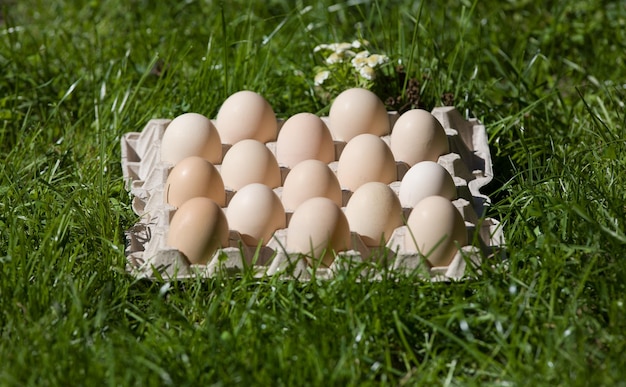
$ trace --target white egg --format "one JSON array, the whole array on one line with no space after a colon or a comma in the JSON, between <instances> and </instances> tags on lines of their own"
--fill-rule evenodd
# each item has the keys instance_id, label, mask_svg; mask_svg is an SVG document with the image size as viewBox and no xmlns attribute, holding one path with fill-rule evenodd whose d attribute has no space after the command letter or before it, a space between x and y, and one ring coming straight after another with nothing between
<instances>
[{"instance_id":1,"label":"white egg","mask_svg":"<svg viewBox=\"0 0 626 387\"><path fill-rule=\"evenodd\" d=\"M456 199L457 195L456 187L452 177L444 167L433 161L422 161L412 166L406 173L401 182L399 194L400 201L403 207L408 208L412 208L421 200L429 196L437 195L442 196L450 200Z\"/></svg>"}]
</instances>

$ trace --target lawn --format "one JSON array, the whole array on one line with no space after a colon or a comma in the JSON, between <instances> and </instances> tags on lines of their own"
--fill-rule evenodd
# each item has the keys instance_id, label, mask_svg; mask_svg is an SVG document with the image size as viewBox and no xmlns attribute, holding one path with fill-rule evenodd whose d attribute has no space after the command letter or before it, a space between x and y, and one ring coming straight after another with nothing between
<instances>
[{"instance_id":1,"label":"lawn","mask_svg":"<svg viewBox=\"0 0 626 387\"><path fill-rule=\"evenodd\" d=\"M574 1L541 3L529 1L323 1L307 7L300 1L234 2L63 1L1 1L0 52L0 385L423 385L624 385L626 378L626 118L626 4L622 1ZM506 240L506 259L491 258L459 283L429 283L408 275L361 283L350 270L334 279L300 282L242 276L170 282L136 280L125 272L124 231L139 220L131 210L120 167L120 138L125 132L140 131L150 118L171 118L188 111L214 117L227 96L246 88L263 94L281 119L302 111L326 115L333 95L364 80L349 75L327 80L325 92L314 85L314 77L325 65L317 44L367 39L371 51L390 57L378 79L364 83L384 100L428 109L448 104L487 125L496 178L484 191L494 200L488 215L501 220Z\"/></svg>"}]
</instances>

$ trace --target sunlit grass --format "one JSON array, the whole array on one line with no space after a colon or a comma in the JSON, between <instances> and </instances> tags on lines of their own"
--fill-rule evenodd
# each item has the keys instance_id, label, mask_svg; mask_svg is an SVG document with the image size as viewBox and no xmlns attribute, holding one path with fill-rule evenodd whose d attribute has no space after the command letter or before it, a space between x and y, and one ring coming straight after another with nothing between
<instances>
[{"instance_id":1,"label":"sunlit grass","mask_svg":"<svg viewBox=\"0 0 626 387\"><path fill-rule=\"evenodd\" d=\"M426 384L548 385L619 384L624 380L626 266L624 262L626 196L624 188L626 101L624 55L626 9L621 2L562 2L548 6L526 2L452 2L448 4L388 1L320 2L310 6L295 6L290 2L186 2L167 4L110 1L102 2L8 2L0 30L0 335L0 385L196 385L200 384L311 385ZM459 283L426 283L415 277L394 277L379 281L356 281L356 273L347 272L335 279L302 283L274 278L259 280L250 275L168 283L138 281L125 273L124 231L137 221L121 177L119 140L123 133L140 130L151 117L171 118L190 110L214 117L223 99L244 87L264 94L282 119L301 111L324 113L329 108L315 91L313 80L320 58L312 51L317 44L368 39L375 51L390 56L389 83L400 96L406 83L393 77L395 65L401 64L409 77L419 81L422 106L429 108L448 102L485 123L489 132L496 177L487 189L495 202L488 214L501 219L507 240L506 261L488 260L472 278Z\"/></svg>"}]
</instances>

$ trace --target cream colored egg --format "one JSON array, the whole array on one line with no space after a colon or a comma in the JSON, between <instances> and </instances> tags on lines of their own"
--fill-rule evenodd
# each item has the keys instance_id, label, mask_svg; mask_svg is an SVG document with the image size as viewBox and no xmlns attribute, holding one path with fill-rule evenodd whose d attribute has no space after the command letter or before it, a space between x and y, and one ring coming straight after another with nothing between
<instances>
[{"instance_id":1,"label":"cream colored egg","mask_svg":"<svg viewBox=\"0 0 626 387\"><path fill-rule=\"evenodd\" d=\"M276 146L276 155L277 161L281 164L292 168L301 161L312 159L323 161L325 163L329 163L335 160L335 152L333 139L327 126L317 115L310 113L298 113L285 121L278 135Z\"/></svg>"},{"instance_id":2,"label":"cream colored egg","mask_svg":"<svg viewBox=\"0 0 626 387\"><path fill-rule=\"evenodd\" d=\"M183 253L192 264L206 264L218 249L228 245L229 230L226 217L219 205L212 200L204 197L196 197L188 200L180 206L172 218L167 236L167 245L177 249Z\"/></svg>"},{"instance_id":3,"label":"cream colored egg","mask_svg":"<svg viewBox=\"0 0 626 387\"><path fill-rule=\"evenodd\" d=\"M316 197L306 201L299 206L294 213L288 226L286 248L289 253L300 253L307 256L314 267L318 261L323 266L330 266L334 259L335 253L349 249L351 236L347 219L340 207L328 198Z\"/></svg>"},{"instance_id":4,"label":"cream colored egg","mask_svg":"<svg viewBox=\"0 0 626 387\"><path fill-rule=\"evenodd\" d=\"M396 160L404 162L411 166L421 161L437 161L440 155L449 153L449 143L444 129L437 119L428 111L420 109L414 109L406 112L400 116L393 127L390 140L390 147Z\"/></svg>"},{"instance_id":5,"label":"cream colored egg","mask_svg":"<svg viewBox=\"0 0 626 387\"><path fill-rule=\"evenodd\" d=\"M399 200L395 193L388 185L378 182L370 182L362 185L354 192L347 204L345 212L351 230L359 234L364 242L367 246L378 246L385 245L388 241L395 229L403 225L402 216L402 208Z\"/></svg>"},{"instance_id":6,"label":"cream colored egg","mask_svg":"<svg viewBox=\"0 0 626 387\"><path fill-rule=\"evenodd\" d=\"M430 196L420 201L413 209L407 221L408 231L405 235L405 245L408 250L416 250L425 257L431 266L448 266L453 259L458 250L457 245L461 247L467 245L467 233L462 216L453 204L446 198L439 196Z\"/></svg>"},{"instance_id":7,"label":"cream colored egg","mask_svg":"<svg viewBox=\"0 0 626 387\"><path fill-rule=\"evenodd\" d=\"M267 244L276 230L286 227L286 215L282 204L275 192L264 184L255 183L244 186L233 197L230 202L226 213L230 229L240 233L244 244L252 246Z\"/></svg>"},{"instance_id":8,"label":"cream colored egg","mask_svg":"<svg viewBox=\"0 0 626 387\"><path fill-rule=\"evenodd\" d=\"M238 142L229 149L224 157L221 167L221 173L224 184L226 187L236 191L248 184L257 183L264 184L271 188L275 188L281 185L281 175L279 166L274 156L268 148L262 143L255 140L247 139Z\"/></svg>"},{"instance_id":9,"label":"cream colored egg","mask_svg":"<svg viewBox=\"0 0 626 387\"><path fill-rule=\"evenodd\" d=\"M407 172L403 178L400 186L399 197L402 206L406 208L412 208L421 200L429 196L437 195L445 197L449 200L453 200L457 198L457 190L453 178L444 167L433 161L422 161L412 166Z\"/></svg>"},{"instance_id":10,"label":"cream colored egg","mask_svg":"<svg viewBox=\"0 0 626 387\"><path fill-rule=\"evenodd\" d=\"M345 147L338 161L337 176L341 186L347 188L353 192L364 183L376 181L388 184L397 179L397 170L395 161L389 148L381 138L372 134L362 134L353 138Z\"/></svg>"},{"instance_id":11,"label":"cream colored egg","mask_svg":"<svg viewBox=\"0 0 626 387\"><path fill-rule=\"evenodd\" d=\"M212 163L220 163L222 156L222 148L220 136L216 128L207 117L197 113L185 113L175 118L170 122L165 131L161 140L161 160L170 163L174 165L183 159L192 156L198 156L203 158Z\"/></svg>"},{"instance_id":12,"label":"cream colored egg","mask_svg":"<svg viewBox=\"0 0 626 387\"><path fill-rule=\"evenodd\" d=\"M317 160L305 160L296 165L289 173L286 178L283 186L282 195L282 201L286 209L292 211L296 209L300 204L309 199L315 197L325 197L330 199L338 206L342 207L342 193L339 181L328 165L321 161Z\"/></svg>"},{"instance_id":13,"label":"cream colored egg","mask_svg":"<svg viewBox=\"0 0 626 387\"><path fill-rule=\"evenodd\" d=\"M359 88L353 88L344 91L336 97L331 106L329 114L330 130L336 139L347 142L358 135L368 133L378 136L382 136L388 134L390 130L390 125L387 111L383 103L377 95L367 89Z\"/></svg>"},{"instance_id":14,"label":"cream colored egg","mask_svg":"<svg viewBox=\"0 0 626 387\"><path fill-rule=\"evenodd\" d=\"M221 176L213 164L201 157L195 156L191 156L179 161L169 174L165 186L165 201L169 204L175 207L179 207L186 201L194 197L200 196L209 198L215 201L219 206L225 206L225 189Z\"/></svg>"},{"instance_id":15,"label":"cream colored egg","mask_svg":"<svg viewBox=\"0 0 626 387\"><path fill-rule=\"evenodd\" d=\"M271 106L265 98L259 94L252 91L245 90L234 93L225 100L218 112L216 120L216 127L224 144L235 144L240 141L246 139L253 139L264 143L275 140L278 133L276 117L274 112Z\"/></svg>"}]
</instances>

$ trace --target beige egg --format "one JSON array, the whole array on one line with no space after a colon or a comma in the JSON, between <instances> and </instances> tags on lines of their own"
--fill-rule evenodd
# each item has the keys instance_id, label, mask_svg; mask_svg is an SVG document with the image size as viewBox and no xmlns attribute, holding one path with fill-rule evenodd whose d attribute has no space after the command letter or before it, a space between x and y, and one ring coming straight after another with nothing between
<instances>
[{"instance_id":1,"label":"beige egg","mask_svg":"<svg viewBox=\"0 0 626 387\"><path fill-rule=\"evenodd\" d=\"M203 158L212 163L220 163L222 156L222 148L220 136L216 128L207 117L197 113L185 113L175 118L170 122L165 131L161 140L161 160L170 163L174 165L183 159L192 156L198 156Z\"/></svg>"},{"instance_id":2,"label":"beige egg","mask_svg":"<svg viewBox=\"0 0 626 387\"><path fill-rule=\"evenodd\" d=\"M376 181L388 184L397 179L397 170L395 161L389 148L381 138L372 134L362 134L353 138L345 147L338 161L337 176L341 186L347 188L353 192L364 183Z\"/></svg>"},{"instance_id":3,"label":"beige egg","mask_svg":"<svg viewBox=\"0 0 626 387\"><path fill-rule=\"evenodd\" d=\"M238 142L229 149L224 157L221 167L221 173L225 187L229 188L236 191L248 184L257 183L264 184L271 188L275 188L281 185L281 175L279 166L274 156L268 148L262 143L255 140L247 139Z\"/></svg>"},{"instance_id":4,"label":"beige egg","mask_svg":"<svg viewBox=\"0 0 626 387\"><path fill-rule=\"evenodd\" d=\"M330 199L338 206L342 207L342 193L339 181L328 165L321 161L317 160L305 160L296 165L289 173L286 178L283 186L282 195L282 202L287 210L293 211L302 203L307 200L314 197L325 197Z\"/></svg>"},{"instance_id":5,"label":"beige egg","mask_svg":"<svg viewBox=\"0 0 626 387\"><path fill-rule=\"evenodd\" d=\"M167 236L167 245L177 249L183 253L192 264L207 264L218 249L228 245L229 230L226 217L219 205L212 200L204 197L195 197L182 204L175 213L172 218Z\"/></svg>"},{"instance_id":6,"label":"beige egg","mask_svg":"<svg viewBox=\"0 0 626 387\"><path fill-rule=\"evenodd\" d=\"M420 109L414 109L406 112L399 117L394 126L390 138L390 147L396 160L404 162L411 166L421 161L437 161L440 155L449 153L449 143L444 129L437 119L428 111Z\"/></svg>"},{"instance_id":7,"label":"beige egg","mask_svg":"<svg viewBox=\"0 0 626 387\"><path fill-rule=\"evenodd\" d=\"M221 206L225 206L225 188L221 176L213 164L201 157L193 156L180 160L170 172L165 185L165 190L164 194L166 203L178 208L186 201L194 197L206 197L211 199Z\"/></svg>"},{"instance_id":8,"label":"beige egg","mask_svg":"<svg viewBox=\"0 0 626 387\"><path fill-rule=\"evenodd\" d=\"M264 97L259 94L252 91L245 90L234 93L225 100L218 112L216 120L216 127L224 144L235 144L240 141L246 139L253 139L264 143L275 140L278 133L276 117L274 112L271 106Z\"/></svg>"},{"instance_id":9,"label":"beige egg","mask_svg":"<svg viewBox=\"0 0 626 387\"><path fill-rule=\"evenodd\" d=\"M362 185L355 191L348 202L345 210L345 214L351 230L359 234L366 245L371 247L385 245L388 241L395 229L403 225L402 214L402 208L399 200L395 193L388 185L378 182L370 182Z\"/></svg>"},{"instance_id":10,"label":"beige egg","mask_svg":"<svg viewBox=\"0 0 626 387\"><path fill-rule=\"evenodd\" d=\"M433 161L423 161L417 163L410 168L402 179L399 192L399 198L403 207L408 208L412 208L420 201L426 197L436 195L445 197L449 200L453 200L457 198L457 190L453 178L444 167Z\"/></svg>"},{"instance_id":11,"label":"beige egg","mask_svg":"<svg viewBox=\"0 0 626 387\"><path fill-rule=\"evenodd\" d=\"M390 124L388 114L383 103L377 95L367 89L359 88L353 88L344 91L336 97L331 106L329 114L329 128L335 139L347 142L358 135L368 133L378 136L382 136L388 134L390 130Z\"/></svg>"},{"instance_id":12,"label":"beige egg","mask_svg":"<svg viewBox=\"0 0 626 387\"><path fill-rule=\"evenodd\" d=\"M335 253L349 249L351 236L347 219L340 207L328 198L316 197L306 201L299 206L294 213L288 226L286 248L289 253L300 253L309 257L309 262L316 266L318 261L323 266L330 266L334 259Z\"/></svg>"},{"instance_id":13,"label":"beige egg","mask_svg":"<svg viewBox=\"0 0 626 387\"><path fill-rule=\"evenodd\" d=\"M292 168L301 161L312 159L323 161L325 163L329 163L335 160L335 151L333 139L328 128L321 118L311 113L298 113L286 120L281 129L278 135L276 146L276 155L277 161L281 164Z\"/></svg>"},{"instance_id":14,"label":"beige egg","mask_svg":"<svg viewBox=\"0 0 626 387\"><path fill-rule=\"evenodd\" d=\"M448 266L458 251L457 244L461 247L467 245L467 232L462 216L449 199L439 196L431 196L421 200L413 209L407 221L408 231L405 235L405 245L408 250L416 250L425 257L432 267Z\"/></svg>"},{"instance_id":15,"label":"beige egg","mask_svg":"<svg viewBox=\"0 0 626 387\"><path fill-rule=\"evenodd\" d=\"M230 202L226 213L230 229L240 233L244 244L252 246L267 244L276 230L286 227L286 215L282 204L275 192L264 184L255 183L244 186L233 197Z\"/></svg>"}]
</instances>

